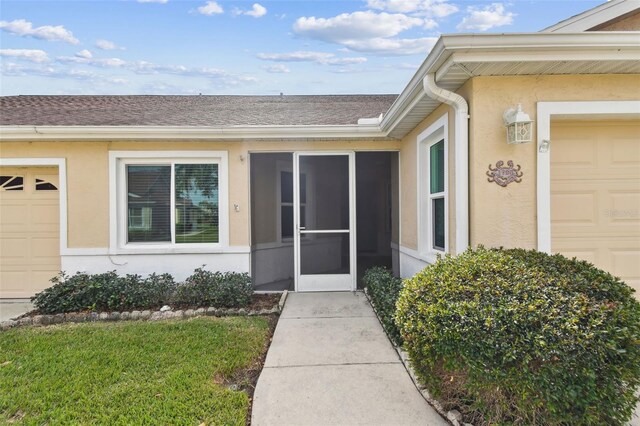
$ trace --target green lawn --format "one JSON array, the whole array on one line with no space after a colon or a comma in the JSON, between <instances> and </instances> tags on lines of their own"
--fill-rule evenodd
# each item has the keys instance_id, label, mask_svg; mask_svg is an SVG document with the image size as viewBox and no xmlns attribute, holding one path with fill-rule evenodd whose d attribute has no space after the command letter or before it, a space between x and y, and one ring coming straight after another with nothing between
<instances>
[{"instance_id":1,"label":"green lawn","mask_svg":"<svg viewBox=\"0 0 640 426\"><path fill-rule=\"evenodd\" d=\"M180 321L73 324L36 328L13 329L0 334L0 423L34 424L173 425L194 425L205 424L244 425L250 403L248 394L241 390L229 390L230 384L248 381L241 371L252 368L256 369L265 350L270 332L268 320L260 317L242 317L212 318L207 317Z\"/></svg>"}]
</instances>

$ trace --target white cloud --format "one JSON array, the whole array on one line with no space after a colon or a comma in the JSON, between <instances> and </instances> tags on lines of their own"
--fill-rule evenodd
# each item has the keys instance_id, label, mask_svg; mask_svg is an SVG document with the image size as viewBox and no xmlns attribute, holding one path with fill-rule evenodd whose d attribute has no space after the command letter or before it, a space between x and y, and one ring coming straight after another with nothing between
<instances>
[{"instance_id":1,"label":"white cloud","mask_svg":"<svg viewBox=\"0 0 640 426\"><path fill-rule=\"evenodd\" d=\"M50 60L46 52L42 50L32 49L0 49L0 56L5 57L19 58L27 60L32 62L39 63L47 62Z\"/></svg>"},{"instance_id":2,"label":"white cloud","mask_svg":"<svg viewBox=\"0 0 640 426\"><path fill-rule=\"evenodd\" d=\"M426 55L437 41L437 37L426 37L422 38L408 39L386 38L373 38L365 40L350 40L343 43L345 46L354 51L379 55L391 56L395 56L419 54Z\"/></svg>"},{"instance_id":3,"label":"white cloud","mask_svg":"<svg viewBox=\"0 0 640 426\"><path fill-rule=\"evenodd\" d=\"M1 74L7 76L35 76L64 79L70 79L84 81L89 81L95 83L127 84L127 81L121 78L113 77L82 70L57 68L49 66L32 67L26 67L12 63L2 64Z\"/></svg>"},{"instance_id":4,"label":"white cloud","mask_svg":"<svg viewBox=\"0 0 640 426\"><path fill-rule=\"evenodd\" d=\"M77 55L72 57L68 56L61 56L56 58L56 61L60 63L72 63L81 64L105 68L117 68L125 66L127 62L121 59L117 58L97 58L81 56Z\"/></svg>"},{"instance_id":5,"label":"white cloud","mask_svg":"<svg viewBox=\"0 0 640 426\"><path fill-rule=\"evenodd\" d=\"M72 32L66 29L62 25L56 26L42 26L34 28L32 23L23 19L8 21L0 21L0 29L14 35L52 41L62 41L73 44L78 44L79 40L73 36Z\"/></svg>"},{"instance_id":6,"label":"white cloud","mask_svg":"<svg viewBox=\"0 0 640 426\"><path fill-rule=\"evenodd\" d=\"M423 25L423 19L411 17L401 14L378 13L371 11L359 11L351 13L344 13L331 18L301 17L295 22L293 29L296 34L307 37L325 41L341 43L347 40L360 40L378 37L391 37L411 28Z\"/></svg>"},{"instance_id":7,"label":"white cloud","mask_svg":"<svg viewBox=\"0 0 640 426\"><path fill-rule=\"evenodd\" d=\"M75 54L76 57L88 59L92 58L93 56L92 52L86 49L83 49Z\"/></svg>"},{"instance_id":8,"label":"white cloud","mask_svg":"<svg viewBox=\"0 0 640 426\"><path fill-rule=\"evenodd\" d=\"M438 25L437 21L436 21L432 19L425 19L424 21L423 28L427 30L435 29Z\"/></svg>"},{"instance_id":9,"label":"white cloud","mask_svg":"<svg viewBox=\"0 0 640 426\"><path fill-rule=\"evenodd\" d=\"M34 76L57 78L71 78L77 80L89 80L97 78L99 75L88 71L72 70L66 70L47 66L45 67L27 67L12 63L7 64L2 64L2 75L17 77L18 76Z\"/></svg>"},{"instance_id":10,"label":"white cloud","mask_svg":"<svg viewBox=\"0 0 640 426\"><path fill-rule=\"evenodd\" d=\"M209 16L216 14L221 14L225 11L224 10L216 1L207 1L206 4L197 8L197 11L201 14Z\"/></svg>"},{"instance_id":11,"label":"white cloud","mask_svg":"<svg viewBox=\"0 0 640 426\"><path fill-rule=\"evenodd\" d=\"M114 50L118 49L120 50L124 50L124 48L119 46L115 43L111 41L103 39L98 39L100 40L96 40L95 45L98 48L102 50Z\"/></svg>"},{"instance_id":12,"label":"white cloud","mask_svg":"<svg viewBox=\"0 0 640 426\"><path fill-rule=\"evenodd\" d=\"M425 16L441 18L453 14L459 10L457 6L448 2L448 0L367 0L367 5L369 8L399 13L412 13Z\"/></svg>"},{"instance_id":13,"label":"white cloud","mask_svg":"<svg viewBox=\"0 0 640 426\"><path fill-rule=\"evenodd\" d=\"M492 28L512 24L515 14L511 12L507 12L504 5L500 3L493 3L481 9L473 6L467 8L468 15L457 25L457 30L471 30L486 31Z\"/></svg>"},{"instance_id":14,"label":"white cloud","mask_svg":"<svg viewBox=\"0 0 640 426\"><path fill-rule=\"evenodd\" d=\"M164 4L168 3L168 0L136 0L140 3L155 3Z\"/></svg>"},{"instance_id":15,"label":"white cloud","mask_svg":"<svg viewBox=\"0 0 640 426\"><path fill-rule=\"evenodd\" d=\"M417 70L420 65L421 64L405 63L401 63L393 66L401 69L412 70Z\"/></svg>"},{"instance_id":16,"label":"white cloud","mask_svg":"<svg viewBox=\"0 0 640 426\"><path fill-rule=\"evenodd\" d=\"M260 53L256 56L260 59L277 62L311 62L326 65L338 65L359 64L367 61L367 58L363 57L347 57L343 58L335 57L335 54L326 52L306 51L295 51L297 52L283 53Z\"/></svg>"},{"instance_id":17,"label":"white cloud","mask_svg":"<svg viewBox=\"0 0 640 426\"><path fill-rule=\"evenodd\" d=\"M267 15L267 9L263 6L258 3L254 3L251 10L242 10L238 8L234 8L232 12L234 16L242 15L251 16L257 18Z\"/></svg>"},{"instance_id":18,"label":"white cloud","mask_svg":"<svg viewBox=\"0 0 640 426\"><path fill-rule=\"evenodd\" d=\"M436 39L432 37L414 38L395 38L402 32L417 27L430 29L438 24L431 19L425 19L413 17L398 13L391 14L386 12L378 13L371 11L362 12L346 13L330 18L301 17L297 20L293 28L294 32L299 35L327 42L339 44L353 51L369 53L379 55L401 55L424 54L432 47Z\"/></svg>"},{"instance_id":19,"label":"white cloud","mask_svg":"<svg viewBox=\"0 0 640 426\"><path fill-rule=\"evenodd\" d=\"M262 68L266 71L270 73L289 73L290 71L285 65L281 64L275 64L271 65L263 66Z\"/></svg>"},{"instance_id":20,"label":"white cloud","mask_svg":"<svg viewBox=\"0 0 640 426\"><path fill-rule=\"evenodd\" d=\"M217 68L205 67L195 67L193 68L182 65L160 65L145 61L139 61L129 64L129 69L139 74L169 74L189 76L212 77L217 78L227 76L226 71Z\"/></svg>"}]
</instances>

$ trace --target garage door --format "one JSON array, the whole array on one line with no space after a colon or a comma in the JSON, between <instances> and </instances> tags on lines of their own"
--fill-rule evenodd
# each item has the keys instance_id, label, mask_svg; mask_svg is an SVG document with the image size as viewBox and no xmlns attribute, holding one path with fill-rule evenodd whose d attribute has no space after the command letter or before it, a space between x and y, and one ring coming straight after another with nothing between
<instances>
[{"instance_id":1,"label":"garage door","mask_svg":"<svg viewBox=\"0 0 640 426\"><path fill-rule=\"evenodd\" d=\"M552 251L584 259L621 278L637 290L636 296L640 298L640 123L627 121L609 122L578 121L552 123L551 136L552 141L551 158L551 221Z\"/></svg>"},{"instance_id":2,"label":"garage door","mask_svg":"<svg viewBox=\"0 0 640 426\"><path fill-rule=\"evenodd\" d=\"M0 167L0 298L22 298L29 297L49 286L49 281L60 269L59 242L59 206L58 173L57 168L16 168Z\"/></svg>"}]
</instances>

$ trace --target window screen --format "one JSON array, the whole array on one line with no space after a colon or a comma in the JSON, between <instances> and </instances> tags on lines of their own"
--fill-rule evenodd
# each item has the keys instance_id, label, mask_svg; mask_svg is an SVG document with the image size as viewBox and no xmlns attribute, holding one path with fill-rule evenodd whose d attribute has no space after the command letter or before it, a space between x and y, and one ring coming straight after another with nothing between
<instances>
[{"instance_id":1,"label":"window screen","mask_svg":"<svg viewBox=\"0 0 640 426\"><path fill-rule=\"evenodd\" d=\"M429 147L429 173L430 189L429 196L431 204L431 218L432 248L441 251L445 250L446 237L445 192L445 143L443 139Z\"/></svg>"},{"instance_id":2,"label":"window screen","mask_svg":"<svg viewBox=\"0 0 640 426\"><path fill-rule=\"evenodd\" d=\"M219 239L218 224L218 164L175 164L175 243L217 243Z\"/></svg>"},{"instance_id":3,"label":"window screen","mask_svg":"<svg viewBox=\"0 0 640 426\"><path fill-rule=\"evenodd\" d=\"M128 217L128 242L171 242L170 215L171 165L128 165L127 170Z\"/></svg>"},{"instance_id":4,"label":"window screen","mask_svg":"<svg viewBox=\"0 0 640 426\"><path fill-rule=\"evenodd\" d=\"M191 243L219 243L218 164L175 164L173 165L127 165L127 228L128 242L140 242ZM172 210L174 214L173 225L171 214Z\"/></svg>"}]
</instances>

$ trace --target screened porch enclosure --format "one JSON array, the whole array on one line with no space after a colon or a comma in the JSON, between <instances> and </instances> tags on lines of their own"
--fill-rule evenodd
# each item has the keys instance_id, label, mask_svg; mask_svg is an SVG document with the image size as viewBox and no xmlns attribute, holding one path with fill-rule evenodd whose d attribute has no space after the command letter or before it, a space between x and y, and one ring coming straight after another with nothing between
<instances>
[{"instance_id":1,"label":"screened porch enclosure","mask_svg":"<svg viewBox=\"0 0 640 426\"><path fill-rule=\"evenodd\" d=\"M254 287L259 291L276 291L289 290L320 291L337 287L322 287L321 280L337 280L349 276L361 287L361 276L368 267L385 266L398 272L397 238L398 234L398 156L396 152L318 153L289 153L250 153L251 224L251 268Z\"/></svg>"}]
</instances>

